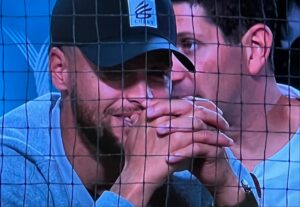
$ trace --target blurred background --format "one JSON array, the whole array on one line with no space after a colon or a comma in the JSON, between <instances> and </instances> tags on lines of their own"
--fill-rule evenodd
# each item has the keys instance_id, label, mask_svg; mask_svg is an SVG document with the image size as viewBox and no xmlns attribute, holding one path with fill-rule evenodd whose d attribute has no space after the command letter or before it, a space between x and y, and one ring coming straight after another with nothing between
<instances>
[{"instance_id":1,"label":"blurred background","mask_svg":"<svg viewBox=\"0 0 300 207\"><path fill-rule=\"evenodd\" d=\"M0 86L0 116L12 109L36 97L53 90L47 73L48 69L48 58L49 30L50 16L55 0L0 0Z\"/></svg>"}]
</instances>

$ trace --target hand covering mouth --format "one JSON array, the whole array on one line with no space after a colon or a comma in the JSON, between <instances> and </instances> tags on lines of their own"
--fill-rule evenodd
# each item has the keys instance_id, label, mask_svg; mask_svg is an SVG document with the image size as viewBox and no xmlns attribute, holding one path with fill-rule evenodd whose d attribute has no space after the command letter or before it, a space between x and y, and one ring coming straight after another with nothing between
<instances>
[{"instance_id":1,"label":"hand covering mouth","mask_svg":"<svg viewBox=\"0 0 300 207\"><path fill-rule=\"evenodd\" d=\"M132 117L134 113L132 112L128 113L118 114L113 115L122 121L122 126L127 127L129 127L133 125L133 122Z\"/></svg>"},{"instance_id":2,"label":"hand covering mouth","mask_svg":"<svg viewBox=\"0 0 300 207\"><path fill-rule=\"evenodd\" d=\"M130 114L116 115L116 117L117 117L123 120L122 124L125 127L130 127L134 125L138 120L139 118L140 112L135 112Z\"/></svg>"},{"instance_id":3,"label":"hand covering mouth","mask_svg":"<svg viewBox=\"0 0 300 207\"><path fill-rule=\"evenodd\" d=\"M132 121L130 117L124 117L123 120L123 124L125 127L129 127L132 126Z\"/></svg>"}]
</instances>

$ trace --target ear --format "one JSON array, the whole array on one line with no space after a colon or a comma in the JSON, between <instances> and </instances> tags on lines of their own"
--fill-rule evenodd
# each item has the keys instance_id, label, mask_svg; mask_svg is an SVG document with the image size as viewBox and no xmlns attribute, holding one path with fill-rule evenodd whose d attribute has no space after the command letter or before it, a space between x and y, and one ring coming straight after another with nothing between
<instances>
[{"instance_id":1,"label":"ear","mask_svg":"<svg viewBox=\"0 0 300 207\"><path fill-rule=\"evenodd\" d=\"M67 72L68 67L68 63L65 55L63 51L60 49L56 47L52 47L54 48L51 48L49 56L49 63L52 81L52 82L57 89L62 92L62 91L66 91L68 87L68 70Z\"/></svg>"},{"instance_id":2,"label":"ear","mask_svg":"<svg viewBox=\"0 0 300 207\"><path fill-rule=\"evenodd\" d=\"M273 35L269 27L263 24L257 24L253 26L244 34L244 35L242 39L242 44L244 48L244 52L246 56L247 61L246 62L248 70L248 72L252 75L256 75L260 73L266 66L271 50L273 39Z\"/></svg>"}]
</instances>

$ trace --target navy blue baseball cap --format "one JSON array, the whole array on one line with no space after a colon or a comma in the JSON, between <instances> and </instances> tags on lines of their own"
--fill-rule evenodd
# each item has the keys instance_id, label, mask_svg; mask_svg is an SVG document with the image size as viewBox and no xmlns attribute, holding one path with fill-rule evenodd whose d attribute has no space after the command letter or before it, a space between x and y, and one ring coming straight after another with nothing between
<instances>
[{"instance_id":1,"label":"navy blue baseball cap","mask_svg":"<svg viewBox=\"0 0 300 207\"><path fill-rule=\"evenodd\" d=\"M172 52L185 67L190 71L194 71L194 66L188 58L177 50L176 46L176 23L172 3L168 0L57 0L56 4L53 10L51 20L51 46L62 46L66 45L73 46L77 46L89 60L101 69L121 64L141 54L156 50L166 50Z\"/></svg>"}]
</instances>

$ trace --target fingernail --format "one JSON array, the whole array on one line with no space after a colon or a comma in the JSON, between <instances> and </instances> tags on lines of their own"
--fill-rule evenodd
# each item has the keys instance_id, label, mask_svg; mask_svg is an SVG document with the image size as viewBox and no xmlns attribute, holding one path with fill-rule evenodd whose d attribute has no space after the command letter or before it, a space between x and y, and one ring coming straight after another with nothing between
<instances>
[{"instance_id":1,"label":"fingernail","mask_svg":"<svg viewBox=\"0 0 300 207\"><path fill-rule=\"evenodd\" d=\"M152 107L148 107L147 110L147 116L150 117L154 115L155 113L155 109Z\"/></svg>"},{"instance_id":2,"label":"fingernail","mask_svg":"<svg viewBox=\"0 0 300 207\"><path fill-rule=\"evenodd\" d=\"M142 106L146 107L148 105L147 100L144 100L141 102Z\"/></svg>"},{"instance_id":3,"label":"fingernail","mask_svg":"<svg viewBox=\"0 0 300 207\"><path fill-rule=\"evenodd\" d=\"M228 122L227 121L226 119L225 122L226 126L227 124L227 128L230 128L230 126Z\"/></svg>"},{"instance_id":4,"label":"fingernail","mask_svg":"<svg viewBox=\"0 0 300 207\"><path fill-rule=\"evenodd\" d=\"M142 104L142 105L146 107L150 107L154 105L154 102L152 100L148 99L147 99L143 101Z\"/></svg>"},{"instance_id":5,"label":"fingernail","mask_svg":"<svg viewBox=\"0 0 300 207\"><path fill-rule=\"evenodd\" d=\"M180 159L180 155L174 154L176 155L170 155L166 157L166 161L169 163L175 163Z\"/></svg>"},{"instance_id":6,"label":"fingernail","mask_svg":"<svg viewBox=\"0 0 300 207\"><path fill-rule=\"evenodd\" d=\"M168 132L169 132L170 128L169 130L169 126L165 125L159 125L157 129L157 132L160 134L164 134Z\"/></svg>"},{"instance_id":7,"label":"fingernail","mask_svg":"<svg viewBox=\"0 0 300 207\"><path fill-rule=\"evenodd\" d=\"M190 100L197 101L209 101L209 100L204 98L198 97L194 97L192 96L193 99Z\"/></svg>"},{"instance_id":8,"label":"fingernail","mask_svg":"<svg viewBox=\"0 0 300 207\"><path fill-rule=\"evenodd\" d=\"M217 122L220 122L218 123L222 122L222 125L224 121L225 124L225 129L229 129L230 127L229 123L228 122L225 118L223 118Z\"/></svg>"},{"instance_id":9,"label":"fingernail","mask_svg":"<svg viewBox=\"0 0 300 207\"><path fill-rule=\"evenodd\" d=\"M234 144L234 140L232 139L222 132L220 132L220 134L228 139L230 145L233 145Z\"/></svg>"},{"instance_id":10,"label":"fingernail","mask_svg":"<svg viewBox=\"0 0 300 207\"><path fill-rule=\"evenodd\" d=\"M137 123L139 118L139 115L135 114L134 113L131 117L131 120L132 124L131 122L132 125Z\"/></svg>"},{"instance_id":11,"label":"fingernail","mask_svg":"<svg viewBox=\"0 0 300 207\"><path fill-rule=\"evenodd\" d=\"M218 109L218 113L222 115L225 114L223 112L220 108L216 108Z\"/></svg>"},{"instance_id":12,"label":"fingernail","mask_svg":"<svg viewBox=\"0 0 300 207\"><path fill-rule=\"evenodd\" d=\"M193 101L194 99L194 97L192 96L189 96L181 98L184 100L188 100Z\"/></svg>"}]
</instances>

